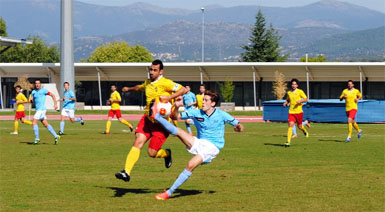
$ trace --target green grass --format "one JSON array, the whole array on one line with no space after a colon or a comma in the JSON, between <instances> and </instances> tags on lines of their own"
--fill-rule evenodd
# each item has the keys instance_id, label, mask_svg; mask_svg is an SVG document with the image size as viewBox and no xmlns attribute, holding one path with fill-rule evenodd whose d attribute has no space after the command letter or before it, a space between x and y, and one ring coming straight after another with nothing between
<instances>
[{"instance_id":1,"label":"green grass","mask_svg":"<svg viewBox=\"0 0 385 212\"><path fill-rule=\"evenodd\" d=\"M384 211L384 198L385 175L384 163L385 125L367 124L359 125L364 131L364 137L358 141L355 136L350 143L343 142L346 137L347 126L343 124L313 124L308 140L302 135L293 140L290 149L280 146L286 139L287 125L282 123L245 123L245 133L235 133L227 126L225 147L212 163L198 167L187 182L174 194L174 198L166 201L156 201L153 196L171 186L174 180L185 167L188 160L192 157L177 138L171 136L163 147L172 147L174 165L169 169L164 168L164 159L154 159L147 156L147 144L142 151L140 158L133 170L129 184L115 179L114 174L123 168L126 156L133 142L134 134L121 131L126 127L114 120L111 135L101 135L106 123L102 121L89 121L84 125L66 123L66 134L58 145L54 145L51 135L40 125L41 144L36 146L27 144L34 139L31 126L21 125L19 135L8 135L13 127L13 121L0 121L0 207L2 212L9 211L350 211ZM58 129L58 121L50 121L54 128Z\"/></svg>"}]
</instances>

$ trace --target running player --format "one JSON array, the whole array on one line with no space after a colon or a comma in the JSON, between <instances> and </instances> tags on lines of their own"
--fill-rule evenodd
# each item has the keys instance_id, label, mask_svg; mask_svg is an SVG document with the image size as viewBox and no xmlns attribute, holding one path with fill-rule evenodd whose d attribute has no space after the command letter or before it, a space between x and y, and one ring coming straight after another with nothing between
<instances>
[{"instance_id":1,"label":"running player","mask_svg":"<svg viewBox=\"0 0 385 212\"><path fill-rule=\"evenodd\" d=\"M58 133L60 135L64 135L64 130L65 124L64 119L65 121L65 117L69 117L69 118L72 123L76 122L80 122L82 126L83 124L84 126L84 122L82 118L75 118L75 107L76 97L72 90L69 89L69 83L67 82L66 81L63 85L65 90L63 98L62 98L57 101L62 101L64 102L61 115L60 130Z\"/></svg>"},{"instance_id":2,"label":"running player","mask_svg":"<svg viewBox=\"0 0 385 212\"><path fill-rule=\"evenodd\" d=\"M358 140L362 135L362 131L359 127L355 120L355 117L358 109L357 104L358 101L361 100L362 96L359 90L354 88L354 84L352 80L348 80L348 88L343 90L343 91L340 97L340 101L344 100L345 98L346 108L346 114L348 118L348 136L346 140L346 142L350 142L351 139L352 129L354 127L358 133Z\"/></svg>"},{"instance_id":3,"label":"running player","mask_svg":"<svg viewBox=\"0 0 385 212\"><path fill-rule=\"evenodd\" d=\"M188 110L192 110L196 109L194 107L197 103L197 101L195 95L191 90L190 86L185 86L185 87L187 91L183 96L183 103L185 108L185 112L190 111ZM192 131L190 125L192 122L192 120L186 120L185 124L186 126L186 128L189 134L192 135Z\"/></svg>"},{"instance_id":4,"label":"running player","mask_svg":"<svg viewBox=\"0 0 385 212\"><path fill-rule=\"evenodd\" d=\"M293 134L293 128L295 123L297 123L298 128L305 134L306 138L310 135L302 124L303 120L303 116L302 103L308 102L307 101L307 97L304 92L300 89L298 88L299 82L297 79L292 79L290 82L292 90L287 92L287 98L283 105L285 107L288 105L290 105L288 118L289 126L287 134L287 141L285 144L286 147L289 147L291 143L291 139Z\"/></svg>"},{"instance_id":5,"label":"running player","mask_svg":"<svg viewBox=\"0 0 385 212\"><path fill-rule=\"evenodd\" d=\"M119 93L116 89L116 87L113 83L113 85L111 85L111 89L112 93L110 95L110 99L109 99L107 104L111 105L111 108L108 114L108 119L106 125L106 131L102 133L105 134L110 134L111 121L114 116L116 115L116 116L120 122L121 123L127 125L130 129L132 133L133 129L133 125L124 119L122 117L120 107L121 97Z\"/></svg>"},{"instance_id":6,"label":"running player","mask_svg":"<svg viewBox=\"0 0 385 212\"><path fill-rule=\"evenodd\" d=\"M187 151L194 155L187 164L186 168L181 173L174 183L171 188L164 192L156 195L154 199L163 200L170 198L174 191L184 183L191 175L193 170L200 165L210 163L219 153L224 146L225 142L224 138L225 122L233 126L235 132L242 132L244 128L240 123L240 122L227 113L215 108L215 107L219 100L219 95L217 92L210 90L206 90L203 102L203 108L199 110L192 110L178 114L178 108L183 104L179 98L175 103L176 110L173 113L173 118L189 119L193 119L198 132L198 137L193 137L181 129L171 124L158 114L156 114L155 119L165 127L171 134L176 135L185 144Z\"/></svg>"},{"instance_id":7,"label":"running player","mask_svg":"<svg viewBox=\"0 0 385 212\"><path fill-rule=\"evenodd\" d=\"M28 125L32 125L32 122L29 120L25 120L24 117L26 116L24 110L24 104L29 102L25 96L22 92L21 86L17 86L15 87L16 93L16 106L17 104L16 112L14 120L14 131L9 134L18 134L18 120L20 120L22 124L23 123Z\"/></svg>"},{"instance_id":8,"label":"running player","mask_svg":"<svg viewBox=\"0 0 385 212\"><path fill-rule=\"evenodd\" d=\"M39 80L35 80L35 90L33 90L31 94L32 100L35 104L36 111L32 121L33 129L35 136L35 140L32 144L38 144L40 141L39 136L39 132L38 121L42 121L41 122L46 129L54 136L54 143L57 144L60 138L60 136L56 134L56 133L52 126L47 122L46 113L46 108L45 104L46 96L49 95L53 100L54 105L54 109L57 110L58 108L57 102L54 94L43 88L41 88L41 81Z\"/></svg>"},{"instance_id":9,"label":"running player","mask_svg":"<svg viewBox=\"0 0 385 212\"><path fill-rule=\"evenodd\" d=\"M157 158L164 158L166 168L169 168L172 164L171 149L165 149L167 150L161 148L169 135L168 131L165 130L162 125L155 121L153 117L155 114L150 113L150 105L154 99L158 98L162 101L170 101L175 98L184 94L186 89L183 86L163 77L163 63L159 60L154 60L149 71L149 75L150 79L147 79L143 84L132 87L125 87L121 90L124 92L133 91L145 91L147 104L146 107L146 112L142 117L136 129L135 134L136 138L132 147L126 158L125 169L120 172L115 174L116 178L129 182L130 178L131 170L139 158L141 150L146 142L150 140L147 153L150 157Z\"/></svg>"},{"instance_id":10,"label":"running player","mask_svg":"<svg viewBox=\"0 0 385 212\"><path fill-rule=\"evenodd\" d=\"M205 85L203 84L201 84L199 89L200 93L198 94L196 94L196 99L197 105L196 103L197 109L202 109L202 105L205 91Z\"/></svg>"}]
</instances>

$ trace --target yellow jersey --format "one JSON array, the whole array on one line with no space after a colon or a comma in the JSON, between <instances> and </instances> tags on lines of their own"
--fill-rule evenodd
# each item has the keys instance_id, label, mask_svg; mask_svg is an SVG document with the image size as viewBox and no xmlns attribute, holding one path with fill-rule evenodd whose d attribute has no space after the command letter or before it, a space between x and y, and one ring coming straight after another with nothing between
<instances>
[{"instance_id":1,"label":"yellow jersey","mask_svg":"<svg viewBox=\"0 0 385 212\"><path fill-rule=\"evenodd\" d=\"M115 91L111 93L110 98L110 99L117 100L121 100L121 96L120 96L119 92ZM111 110L120 110L120 103L116 102L112 102L114 103L111 103Z\"/></svg>"},{"instance_id":2,"label":"yellow jersey","mask_svg":"<svg viewBox=\"0 0 385 212\"><path fill-rule=\"evenodd\" d=\"M197 107L198 109L202 109L203 105L203 102L204 94L196 94Z\"/></svg>"},{"instance_id":3,"label":"yellow jersey","mask_svg":"<svg viewBox=\"0 0 385 212\"><path fill-rule=\"evenodd\" d=\"M346 107L346 111L349 111L353 109L358 109L357 104L354 100L357 98L361 98L362 96L359 90L357 89L350 90L348 89L344 89L340 97L340 99L344 97L345 93L347 96L345 99Z\"/></svg>"},{"instance_id":4,"label":"yellow jersey","mask_svg":"<svg viewBox=\"0 0 385 212\"><path fill-rule=\"evenodd\" d=\"M146 114L148 115L149 110L149 106L152 100L159 97L160 96L165 95L163 96L168 96L172 95L172 93L177 91L181 89L181 85L170 80L162 76L155 81L151 82L151 80L147 79L144 83L139 86L139 90L145 91L146 97Z\"/></svg>"},{"instance_id":5,"label":"yellow jersey","mask_svg":"<svg viewBox=\"0 0 385 212\"><path fill-rule=\"evenodd\" d=\"M287 94L287 100L288 100L290 104L289 113L292 114L299 114L303 112L302 108L302 104L301 103L297 103L297 101L299 101L303 99L307 99L307 97L304 92L300 89L297 88L296 90L292 91L288 91Z\"/></svg>"},{"instance_id":6,"label":"yellow jersey","mask_svg":"<svg viewBox=\"0 0 385 212\"><path fill-rule=\"evenodd\" d=\"M20 92L16 97L16 101L22 101L26 102L28 101L24 94ZM22 103L18 104L17 103L17 107L16 111L24 111L24 104Z\"/></svg>"}]
</instances>

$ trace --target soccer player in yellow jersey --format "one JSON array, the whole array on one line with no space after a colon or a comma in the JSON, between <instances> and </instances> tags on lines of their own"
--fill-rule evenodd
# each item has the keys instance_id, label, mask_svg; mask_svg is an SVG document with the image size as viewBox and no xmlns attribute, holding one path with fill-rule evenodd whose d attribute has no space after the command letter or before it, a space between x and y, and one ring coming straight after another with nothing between
<instances>
[{"instance_id":1,"label":"soccer player in yellow jersey","mask_svg":"<svg viewBox=\"0 0 385 212\"><path fill-rule=\"evenodd\" d=\"M287 92L287 98L283 105L285 107L288 105L290 105L288 118L289 126L287 134L287 141L285 144L286 148L290 146L291 140L293 133L293 128L295 123L297 123L298 128L303 131L303 132L307 138L310 135L302 124L303 120L303 116L302 103L308 102L307 101L307 97L304 92L300 89L298 88L299 82L297 79L292 79L290 82L292 90Z\"/></svg>"},{"instance_id":2,"label":"soccer player in yellow jersey","mask_svg":"<svg viewBox=\"0 0 385 212\"><path fill-rule=\"evenodd\" d=\"M15 88L16 92L16 106L17 104L16 114L14 120L14 131L10 133L13 134L18 134L18 120L25 124L32 125L32 122L28 120L25 120L24 117L26 116L24 110L24 103L29 103L27 99L23 93L21 92L21 88L20 86L16 86Z\"/></svg>"},{"instance_id":3,"label":"soccer player in yellow jersey","mask_svg":"<svg viewBox=\"0 0 385 212\"><path fill-rule=\"evenodd\" d=\"M184 94L186 90L183 86L163 77L163 63L159 60L154 60L149 71L149 75L150 79L147 79L143 84L132 87L125 87L121 90L124 92L133 91L145 91L146 97L146 111L139 122L135 131L136 138L132 147L126 158L125 169L120 172L115 174L116 178L128 182L130 179L131 170L139 158L141 150L146 142L150 140L147 153L150 157L157 158L164 158L166 168L168 168L172 165L171 150L161 148L169 135L168 131L150 115L151 103L155 98L159 98L162 101L170 101L175 98Z\"/></svg>"},{"instance_id":4,"label":"soccer player in yellow jersey","mask_svg":"<svg viewBox=\"0 0 385 212\"><path fill-rule=\"evenodd\" d=\"M354 88L354 84L352 80L348 80L348 88L343 90L343 91L340 97L340 101L341 101L345 99L346 107L346 114L348 118L348 136L346 140L346 142L350 142L351 138L352 130L353 127L357 130L358 134L358 139L361 138L362 132L359 127L355 120L355 117L358 109L357 104L358 101L361 100L362 96L359 90Z\"/></svg>"},{"instance_id":5,"label":"soccer player in yellow jersey","mask_svg":"<svg viewBox=\"0 0 385 212\"><path fill-rule=\"evenodd\" d=\"M119 93L119 92L116 91L116 87L115 85L111 85L111 89L112 93L110 95L110 99L109 99L107 104L111 104L111 108L108 114L108 119L106 125L106 131L102 134L110 134L111 121L114 116L116 116L120 122L121 123L126 125L130 128L131 132L133 129L133 125L124 119L122 117L120 107L121 97Z\"/></svg>"},{"instance_id":6,"label":"soccer player in yellow jersey","mask_svg":"<svg viewBox=\"0 0 385 212\"><path fill-rule=\"evenodd\" d=\"M197 109L202 109L202 105L205 91L205 85L203 84L201 84L199 90L200 90L200 94L196 94Z\"/></svg>"}]
</instances>

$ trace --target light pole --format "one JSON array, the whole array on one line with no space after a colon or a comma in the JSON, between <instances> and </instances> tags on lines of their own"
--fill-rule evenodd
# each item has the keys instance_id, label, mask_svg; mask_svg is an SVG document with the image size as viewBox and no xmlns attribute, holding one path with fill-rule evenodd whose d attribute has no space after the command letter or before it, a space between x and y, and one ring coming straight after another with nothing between
<instances>
[{"instance_id":1,"label":"light pole","mask_svg":"<svg viewBox=\"0 0 385 212\"><path fill-rule=\"evenodd\" d=\"M201 62L204 62L204 24L205 20L204 11L205 10L203 6L201 9L202 13L202 55Z\"/></svg>"}]
</instances>

